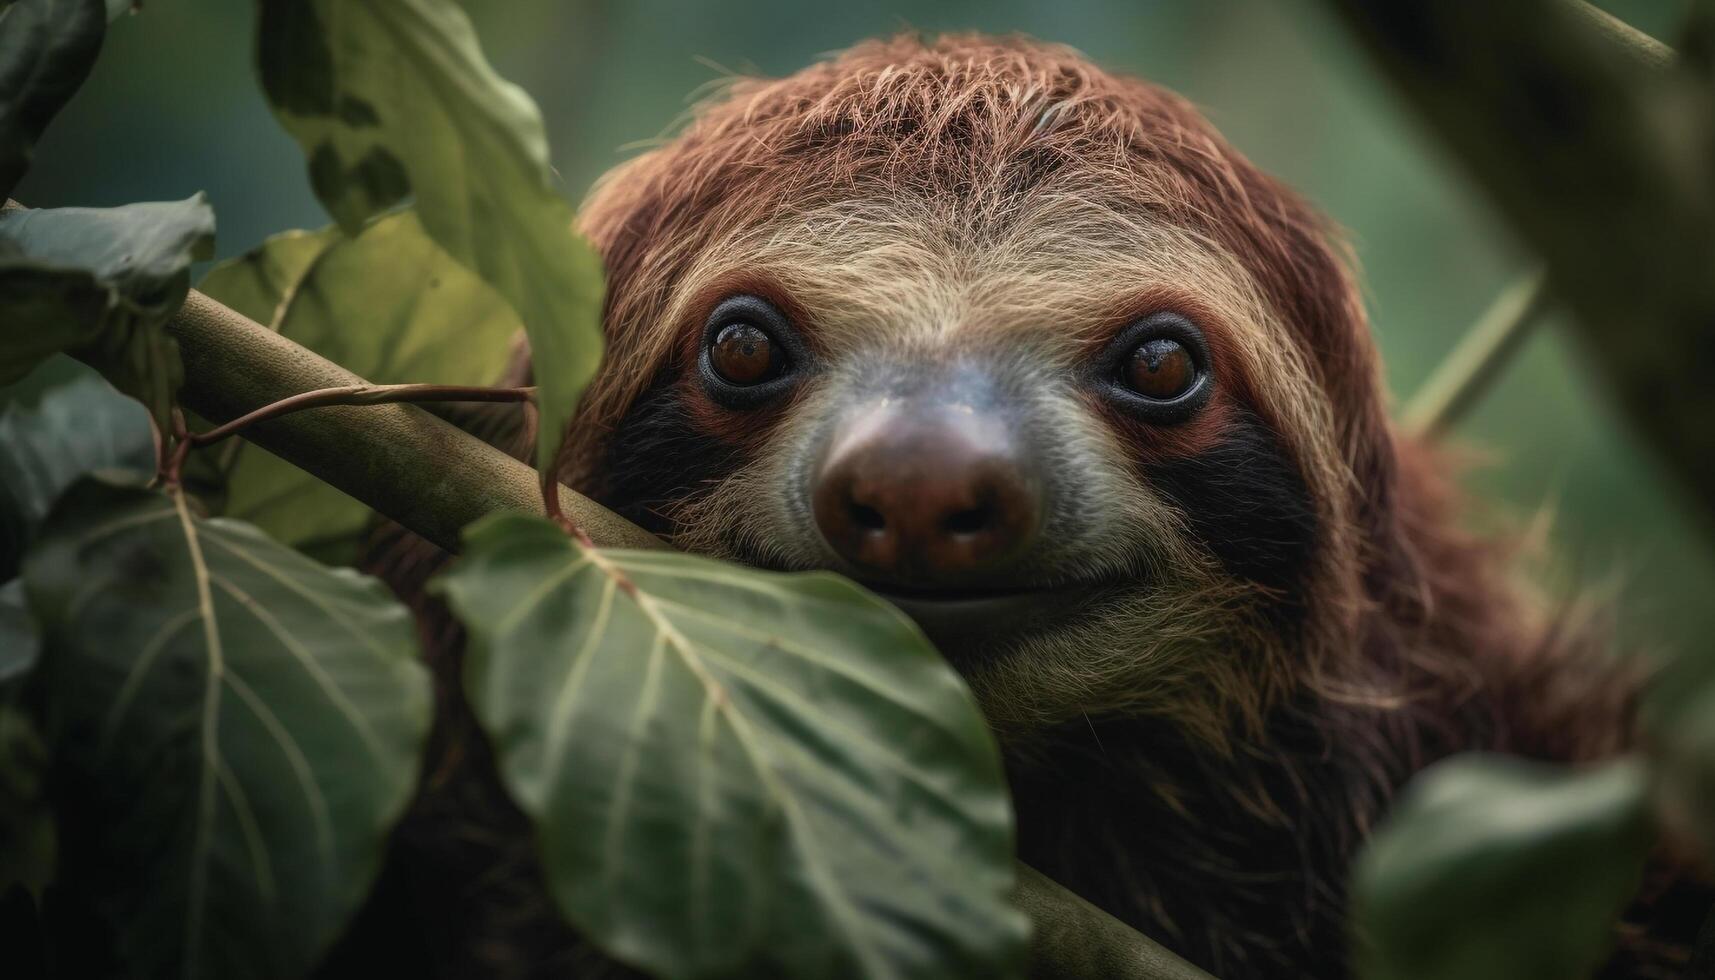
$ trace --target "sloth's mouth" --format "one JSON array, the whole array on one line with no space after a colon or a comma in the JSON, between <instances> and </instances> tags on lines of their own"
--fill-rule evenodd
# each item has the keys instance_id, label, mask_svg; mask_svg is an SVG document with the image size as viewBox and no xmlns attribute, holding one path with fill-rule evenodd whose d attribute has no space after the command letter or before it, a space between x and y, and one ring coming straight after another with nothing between
<instances>
[{"instance_id":1,"label":"sloth's mouth","mask_svg":"<svg viewBox=\"0 0 1715 980\"><path fill-rule=\"evenodd\" d=\"M1003 649L1033 634L1050 631L1081 614L1118 586L1114 581L1100 581L984 587L919 587L857 579L858 583L909 616L934 643L939 651L955 661L970 663ZM800 570L746 555L736 559L754 567L785 571Z\"/></svg>"},{"instance_id":2,"label":"sloth's mouth","mask_svg":"<svg viewBox=\"0 0 1715 980\"><path fill-rule=\"evenodd\" d=\"M943 653L950 655L998 645L1055 627L1079 613L1104 587L1090 584L1055 587L993 589L909 589L865 584L869 588L911 617Z\"/></svg>"},{"instance_id":3,"label":"sloth's mouth","mask_svg":"<svg viewBox=\"0 0 1715 980\"><path fill-rule=\"evenodd\" d=\"M999 601L1032 597L1055 591L1047 588L1018 587L1004 588L960 588L910 587L859 581L864 587L894 602L939 603L956 603L986 601Z\"/></svg>"}]
</instances>

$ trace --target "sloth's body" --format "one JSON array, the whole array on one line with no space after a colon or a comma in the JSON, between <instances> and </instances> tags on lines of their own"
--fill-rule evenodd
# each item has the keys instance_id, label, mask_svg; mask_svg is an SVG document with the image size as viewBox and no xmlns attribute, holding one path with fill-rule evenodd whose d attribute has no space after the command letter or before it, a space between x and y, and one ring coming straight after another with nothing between
<instances>
[{"instance_id":1,"label":"sloth's body","mask_svg":"<svg viewBox=\"0 0 1715 980\"><path fill-rule=\"evenodd\" d=\"M1185 101L1150 85L1105 74L1063 47L969 37L869 43L780 81L739 80L675 139L609 174L586 205L582 224L608 263L607 360L569 440L564 473L575 486L691 550L770 568L836 568L899 598L971 683L1007 754L1024 859L1223 978L1341 976L1347 954L1344 884L1354 853L1410 775L1450 752L1488 748L1561 761L1600 758L1629 744L1633 685L1573 632L1558 630L1507 582L1497 550L1455 529L1442 464L1390 425L1362 303L1318 216L1228 147ZM1641 976L1678 954L1640 943L1614 969Z\"/></svg>"}]
</instances>

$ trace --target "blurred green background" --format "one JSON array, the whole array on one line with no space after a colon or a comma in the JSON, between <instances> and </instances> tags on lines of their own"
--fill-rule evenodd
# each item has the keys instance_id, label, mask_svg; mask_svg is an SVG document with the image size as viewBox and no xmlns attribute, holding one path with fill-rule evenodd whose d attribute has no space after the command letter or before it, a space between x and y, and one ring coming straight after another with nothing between
<instances>
[{"instance_id":1,"label":"blurred green background","mask_svg":"<svg viewBox=\"0 0 1715 980\"><path fill-rule=\"evenodd\" d=\"M696 0L469 0L490 59L542 105L566 195L577 200L600 172L671 128L698 89L729 72L789 73L819 55L874 35L906 29L1020 32L1073 45L1106 66L1143 75L1192 97L1243 152L1299 188L1348 229L1361 262L1368 299L1395 396L1403 402L1498 291L1529 263L1465 178L1408 115L1331 20L1307 0L1113 0L1043 3L1020 0L854 0L830 5L781 0L715 3ZM92 80L51 128L17 197L34 206L110 205L208 192L218 213L220 255L237 255L274 231L327 223L307 188L300 151L273 121L254 83L250 5L229 0L148 0L142 13L115 23ZM1553 328L1541 332L1458 434L1484 461L1465 478L1485 509L1475 520L1521 526L1552 513L1553 587L1620 591L1621 633L1629 648L1659 651L1699 643L1715 623L1715 564L1690 526L1688 504L1615 419L1599 386ZM1684 4L1673 0L1601 4L1657 37L1673 38Z\"/></svg>"}]
</instances>

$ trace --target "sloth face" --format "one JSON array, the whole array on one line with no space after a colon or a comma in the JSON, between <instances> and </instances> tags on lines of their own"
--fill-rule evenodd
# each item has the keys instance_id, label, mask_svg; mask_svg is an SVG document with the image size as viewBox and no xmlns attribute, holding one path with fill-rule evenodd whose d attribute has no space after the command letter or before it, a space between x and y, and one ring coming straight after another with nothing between
<instances>
[{"instance_id":1,"label":"sloth face","mask_svg":"<svg viewBox=\"0 0 1715 980\"><path fill-rule=\"evenodd\" d=\"M1369 351L1343 274L1298 206L1253 171L1172 95L1101 74L1064 49L979 39L873 44L777 83L742 83L673 143L624 167L598 189L584 221L610 265L609 359L584 416L608 419L602 437L575 437L568 475L598 498L693 550L774 569L836 569L884 595L913 617L967 677L1002 736L1118 711L1163 713L1216 740L1233 712L1254 713L1328 614L1319 584L1347 553L1355 461L1346 449L1328 361L1368 366Z\"/></svg>"}]
</instances>

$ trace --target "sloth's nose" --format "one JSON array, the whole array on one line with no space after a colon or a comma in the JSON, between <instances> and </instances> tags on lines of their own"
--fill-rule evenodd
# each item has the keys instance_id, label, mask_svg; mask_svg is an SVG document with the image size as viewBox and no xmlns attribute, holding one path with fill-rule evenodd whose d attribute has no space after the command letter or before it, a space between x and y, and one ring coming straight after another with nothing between
<instances>
[{"instance_id":1,"label":"sloth's nose","mask_svg":"<svg viewBox=\"0 0 1715 980\"><path fill-rule=\"evenodd\" d=\"M1009 427L991 415L959 405L912 406L908 401L875 404L848 417L836 428L815 479L812 502L815 521L828 544L857 569L892 583L926 587L967 585L991 579L1012 567L1033 541L1041 525L1043 505L1040 484Z\"/></svg>"}]
</instances>

